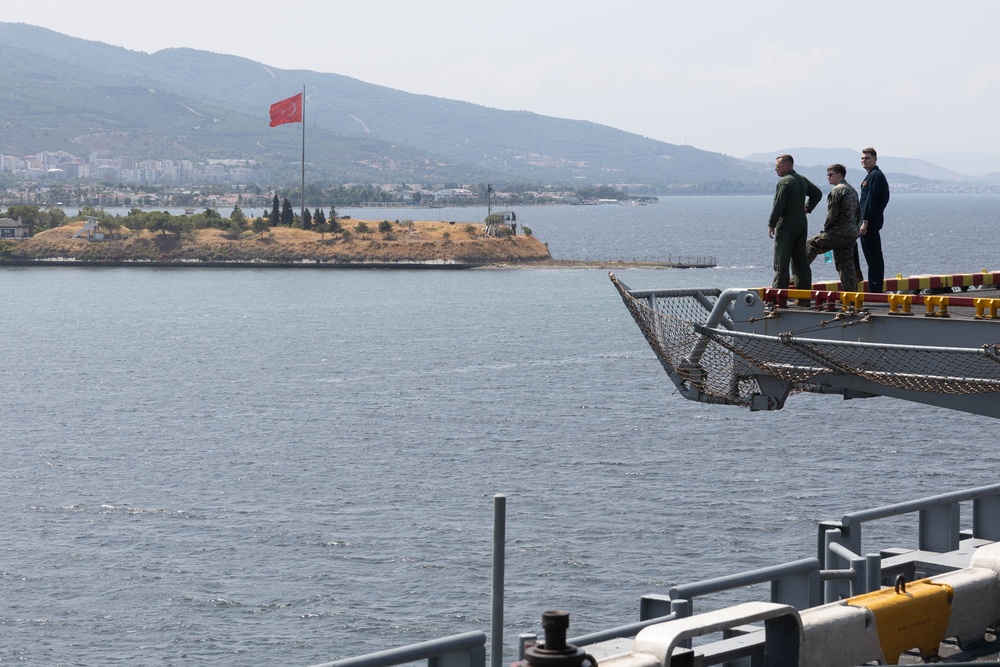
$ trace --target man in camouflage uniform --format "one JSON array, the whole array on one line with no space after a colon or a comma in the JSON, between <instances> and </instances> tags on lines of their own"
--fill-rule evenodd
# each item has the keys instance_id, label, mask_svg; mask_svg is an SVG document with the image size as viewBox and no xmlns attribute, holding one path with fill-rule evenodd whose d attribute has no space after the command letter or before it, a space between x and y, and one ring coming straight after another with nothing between
<instances>
[{"instance_id":1,"label":"man in camouflage uniform","mask_svg":"<svg viewBox=\"0 0 1000 667\"><path fill-rule=\"evenodd\" d=\"M833 164L827 168L828 182L833 186L827 197L827 214L823 231L807 240L808 262L812 262L818 254L832 250L836 269L840 277L842 291L853 292L857 291L857 277L854 260L855 243L859 235L859 194L846 180L846 168L840 164Z\"/></svg>"}]
</instances>

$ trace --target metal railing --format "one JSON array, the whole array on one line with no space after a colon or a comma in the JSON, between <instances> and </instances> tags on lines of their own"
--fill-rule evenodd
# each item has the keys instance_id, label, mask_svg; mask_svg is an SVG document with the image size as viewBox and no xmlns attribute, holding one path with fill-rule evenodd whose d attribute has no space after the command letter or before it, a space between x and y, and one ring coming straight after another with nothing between
<instances>
[{"instance_id":1,"label":"metal railing","mask_svg":"<svg viewBox=\"0 0 1000 667\"><path fill-rule=\"evenodd\" d=\"M389 667L427 659L428 667L486 667L486 635L478 630L379 652L320 664L313 667Z\"/></svg>"},{"instance_id":2,"label":"metal railing","mask_svg":"<svg viewBox=\"0 0 1000 667\"><path fill-rule=\"evenodd\" d=\"M915 513L919 513L919 550L942 552L957 549L961 536L959 524L961 502L973 501L972 537L1000 541L1000 484L993 484L924 498L845 514L840 521L820 522L820 549L825 531L834 528L839 528L844 538L844 545L856 553L860 551L863 524L882 519Z\"/></svg>"},{"instance_id":3,"label":"metal railing","mask_svg":"<svg viewBox=\"0 0 1000 667\"><path fill-rule=\"evenodd\" d=\"M771 584L770 601L790 605L798 609L803 609L820 604L820 587L821 573L820 562L814 558L808 558L777 565L672 587L668 593L671 609L681 616L689 616L693 614L693 602L696 597L767 583Z\"/></svg>"},{"instance_id":4,"label":"metal railing","mask_svg":"<svg viewBox=\"0 0 1000 667\"><path fill-rule=\"evenodd\" d=\"M830 569L846 568L852 556L859 559L862 547L862 528L864 524L879 520L918 513L918 551L942 553L958 549L963 536L994 541L1000 540L1000 483L962 490L845 514L839 521L822 521L818 525L817 557ZM971 530L964 533L961 527L961 502L972 502ZM851 594L847 586L841 585L835 588L837 597ZM832 549L831 540L846 550ZM831 586L827 591L827 598L834 594ZM865 557L871 563L872 554Z\"/></svg>"},{"instance_id":5,"label":"metal railing","mask_svg":"<svg viewBox=\"0 0 1000 667\"><path fill-rule=\"evenodd\" d=\"M667 597L671 610L683 615L691 615L694 597L727 591L756 584L771 583L771 602L790 604L801 609L876 590L882 585L882 559L879 553L860 555L862 525L873 521L915 513L919 513L918 550L941 553L957 550L963 536L1000 542L1000 483L844 514L840 521L824 521L819 523L817 557L723 577L710 579L671 588ZM972 501L972 529L963 533L960 523L961 503ZM684 606L676 606L682 600L688 603Z\"/></svg>"}]
</instances>

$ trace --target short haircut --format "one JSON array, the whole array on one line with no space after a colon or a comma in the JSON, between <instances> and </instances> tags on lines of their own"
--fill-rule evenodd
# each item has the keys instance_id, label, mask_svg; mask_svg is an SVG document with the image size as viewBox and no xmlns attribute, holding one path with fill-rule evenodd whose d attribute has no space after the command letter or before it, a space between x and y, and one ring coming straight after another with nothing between
<instances>
[{"instance_id":1,"label":"short haircut","mask_svg":"<svg viewBox=\"0 0 1000 667\"><path fill-rule=\"evenodd\" d=\"M776 160L782 162L787 162L792 165L794 165L794 159L791 155L787 154L777 156Z\"/></svg>"},{"instance_id":2,"label":"short haircut","mask_svg":"<svg viewBox=\"0 0 1000 667\"><path fill-rule=\"evenodd\" d=\"M861 150L862 154L868 154L877 159L877 154L876 150L872 147L868 147Z\"/></svg>"},{"instance_id":3,"label":"short haircut","mask_svg":"<svg viewBox=\"0 0 1000 667\"><path fill-rule=\"evenodd\" d=\"M838 173L842 176L846 176L846 168L842 164L836 163L827 167L827 171L834 171Z\"/></svg>"}]
</instances>

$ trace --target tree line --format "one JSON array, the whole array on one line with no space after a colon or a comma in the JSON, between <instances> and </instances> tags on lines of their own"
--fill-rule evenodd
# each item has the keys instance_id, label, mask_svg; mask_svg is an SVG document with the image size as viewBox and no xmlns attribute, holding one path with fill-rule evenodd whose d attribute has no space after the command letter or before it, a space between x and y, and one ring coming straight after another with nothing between
<instances>
[{"instance_id":1,"label":"tree line","mask_svg":"<svg viewBox=\"0 0 1000 667\"><path fill-rule=\"evenodd\" d=\"M229 186L213 184L199 186L198 191L172 191L164 186L153 184L143 185L143 192L133 191L134 185L104 182L96 184L74 183L70 184L56 183L26 196L23 192L5 191L0 177L0 196L9 201L19 201L21 205L48 205L76 207L140 207L148 209L153 206L168 208L191 207L206 205L215 197L239 193L240 206L266 209L271 200L270 194L264 194L258 186ZM325 183L308 183L305 188L305 202L311 206L324 201L338 207L352 207L370 203L421 205L429 198L427 193L405 183L397 183L395 191L382 185L364 184L336 185ZM636 197L610 185L575 188L527 183L509 183L493 188L494 193L503 193L504 202L511 205L529 205L557 201L570 192L579 199L627 199ZM487 182L463 186L473 195L449 200L437 199L438 203L480 205L487 203L490 191ZM291 201L300 201L302 189L294 187L284 192ZM458 183L447 182L434 186L445 190L462 188ZM725 184L720 189L736 186Z\"/></svg>"},{"instance_id":2,"label":"tree line","mask_svg":"<svg viewBox=\"0 0 1000 667\"><path fill-rule=\"evenodd\" d=\"M92 218L111 235L119 234L123 227L138 236L143 230L155 233L180 235L184 232L198 229L213 228L237 234L250 230L263 237L275 226L295 227L320 233L322 238L327 234L342 234L344 230L335 208L331 205L328 216L322 208L304 209L302 217L294 211L288 199L280 200L276 194L272 201L272 208L257 218L248 218L237 203L228 218L224 218L217 210L208 208L203 212L190 215L177 216L165 211L143 211L137 208L131 209L126 216L110 214L103 210L88 206L81 208L75 219ZM3 215L29 226L32 234L64 225L72 219L61 209L44 210L35 205L11 205Z\"/></svg>"}]
</instances>

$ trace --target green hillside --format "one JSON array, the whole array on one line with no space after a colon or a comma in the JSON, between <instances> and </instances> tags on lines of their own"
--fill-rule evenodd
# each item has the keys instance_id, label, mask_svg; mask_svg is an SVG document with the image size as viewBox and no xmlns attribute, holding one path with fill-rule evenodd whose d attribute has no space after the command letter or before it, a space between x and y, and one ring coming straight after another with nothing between
<instances>
[{"instance_id":1,"label":"green hillside","mask_svg":"<svg viewBox=\"0 0 1000 667\"><path fill-rule=\"evenodd\" d=\"M386 182L455 181L466 182L502 181L565 183L645 183L659 187L725 183L734 189L771 186L774 178L767 166L689 147L668 144L593 123L492 109L464 102L406 93L335 74L277 69L243 58L187 49L169 49L151 55L70 37L24 24L0 23L0 86L13 93L0 98L0 153L18 156L45 150L62 150L86 157L89 151L105 149L137 159L167 158L176 159L236 158L261 160L278 177L293 178L300 158L300 124L268 127L268 105L306 87L307 158L313 178Z\"/></svg>"}]
</instances>

